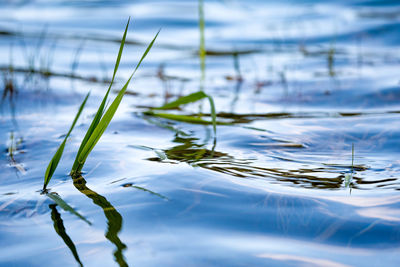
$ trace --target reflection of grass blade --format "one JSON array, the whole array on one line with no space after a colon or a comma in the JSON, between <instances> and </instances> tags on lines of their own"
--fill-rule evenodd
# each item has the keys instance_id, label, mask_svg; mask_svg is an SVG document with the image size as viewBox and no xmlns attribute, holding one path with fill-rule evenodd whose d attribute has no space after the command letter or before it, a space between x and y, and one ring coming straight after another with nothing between
<instances>
[{"instance_id":1,"label":"reflection of grass blade","mask_svg":"<svg viewBox=\"0 0 400 267\"><path fill-rule=\"evenodd\" d=\"M90 225L91 225L91 222L86 219L85 217L80 214L73 208L66 203L59 195L53 193L49 193L45 195L47 196L51 199L59 206L66 211L76 216Z\"/></svg>"},{"instance_id":2,"label":"reflection of grass blade","mask_svg":"<svg viewBox=\"0 0 400 267\"><path fill-rule=\"evenodd\" d=\"M121 215L107 199L101 195L98 194L86 186L86 182L83 177L74 178L74 185L81 193L85 195L93 201L93 203L100 207L103 211L106 218L108 227L105 236L108 240L116 246L116 250L114 252L114 257L116 262L121 266L128 266L123 255L123 250L126 250L126 245L119 239L118 234L121 231L123 219Z\"/></svg>"},{"instance_id":3,"label":"reflection of grass blade","mask_svg":"<svg viewBox=\"0 0 400 267\"><path fill-rule=\"evenodd\" d=\"M66 232L61 216L58 212L56 208L57 204L50 204L49 206L51 210L51 220L52 218L54 224L54 228L58 235L62 238L64 242L68 247L72 253L75 259L80 266L84 266L80 260L75 246L73 242Z\"/></svg>"},{"instance_id":4,"label":"reflection of grass blade","mask_svg":"<svg viewBox=\"0 0 400 267\"><path fill-rule=\"evenodd\" d=\"M129 184L124 184L123 187L130 187L146 192L151 194L155 196L157 196L165 200L169 200L168 198L158 193L152 191L143 187L138 186L128 183Z\"/></svg>"},{"instance_id":5,"label":"reflection of grass blade","mask_svg":"<svg viewBox=\"0 0 400 267\"><path fill-rule=\"evenodd\" d=\"M88 93L85 98L80 107L69 130L60 146L51 160L46 170L44 181L43 190L45 190L57 167L63 153L66 142L76 123L84 107L90 94L91 93Z\"/></svg>"},{"instance_id":6,"label":"reflection of grass blade","mask_svg":"<svg viewBox=\"0 0 400 267\"><path fill-rule=\"evenodd\" d=\"M128 80L125 84L109 107L105 112L93 130L90 134L86 142L83 147L77 154L75 162L77 162L73 167L71 171L71 176L78 176L80 173L86 160L90 153L93 149L108 126L111 121L121 102L127 88L131 80L144 59L152 47L159 33L159 31L151 42L142 56L135 69Z\"/></svg>"},{"instance_id":7,"label":"reflection of grass blade","mask_svg":"<svg viewBox=\"0 0 400 267\"><path fill-rule=\"evenodd\" d=\"M78 151L78 155L80 154L90 137L97 126L104 112L104 110L108 96L114 81L117 70L118 70L125 42L130 19L129 19L126 26L125 31L122 38L118 54L114 68L113 75L110 84L104 97L97 111L95 116L84 137L83 141L82 141ZM78 156L76 158L73 165L73 170L77 168L79 164L78 160Z\"/></svg>"},{"instance_id":8,"label":"reflection of grass blade","mask_svg":"<svg viewBox=\"0 0 400 267\"><path fill-rule=\"evenodd\" d=\"M166 160L167 158L164 152L157 149L152 148L150 147L138 145L129 145L129 147L131 147L143 150L149 151L153 151L160 159L161 160Z\"/></svg>"}]
</instances>

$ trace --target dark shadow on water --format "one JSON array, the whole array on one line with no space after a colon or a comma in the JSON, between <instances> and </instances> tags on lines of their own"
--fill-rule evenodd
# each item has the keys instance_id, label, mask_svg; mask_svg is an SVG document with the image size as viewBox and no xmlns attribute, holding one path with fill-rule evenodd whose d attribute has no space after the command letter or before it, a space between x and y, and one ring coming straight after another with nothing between
<instances>
[{"instance_id":1,"label":"dark shadow on water","mask_svg":"<svg viewBox=\"0 0 400 267\"><path fill-rule=\"evenodd\" d=\"M75 246L73 242L66 232L66 230L64 226L63 221L60 214L57 210L57 204L50 204L49 207L51 210L51 218L54 224L54 228L57 234L62 238L64 242L68 247L73 255L75 259L80 266L83 266L82 262L81 262L77 251Z\"/></svg>"},{"instance_id":2,"label":"dark shadow on water","mask_svg":"<svg viewBox=\"0 0 400 267\"><path fill-rule=\"evenodd\" d=\"M121 266L128 266L123 255L123 251L128 247L119 239L118 235L122 228L123 219L121 215L107 199L101 195L98 194L86 186L86 181L83 177L73 178L73 183L76 188L83 194L92 200L94 204L98 206L102 209L107 220L108 227L105 236L108 240L116 246L116 250L114 252L114 258L117 263Z\"/></svg>"}]
</instances>

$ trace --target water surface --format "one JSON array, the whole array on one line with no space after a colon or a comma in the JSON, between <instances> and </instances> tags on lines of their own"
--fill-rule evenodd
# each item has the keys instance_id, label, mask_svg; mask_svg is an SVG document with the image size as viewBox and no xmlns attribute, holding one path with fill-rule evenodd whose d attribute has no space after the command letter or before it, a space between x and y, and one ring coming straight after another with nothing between
<instances>
[{"instance_id":1,"label":"water surface","mask_svg":"<svg viewBox=\"0 0 400 267\"><path fill-rule=\"evenodd\" d=\"M257 1L205 1L206 79L202 83L199 56L198 1L0 1L0 66L3 80L0 125L1 147L0 168L0 266L74 266L282 266L398 266L400 262L400 195L399 124L400 114L399 55L400 5L395 1ZM147 45L161 27L160 35L130 87L113 121L87 161L82 178L73 181L68 175L80 143L110 80L123 29L129 16L132 20L127 43L114 89L119 89L130 74ZM152 117L144 114L148 107L159 106L180 96L200 90L202 87L216 102L218 120L226 124L217 126L216 144L211 125L199 125ZM49 194L41 194L44 173L48 163L71 123L81 101L90 89L92 94L84 113L68 142L62 159L49 186ZM189 105L174 113L198 116L199 110L209 119L209 105L205 102ZM354 145L354 162L352 166L352 145Z\"/></svg>"}]
</instances>

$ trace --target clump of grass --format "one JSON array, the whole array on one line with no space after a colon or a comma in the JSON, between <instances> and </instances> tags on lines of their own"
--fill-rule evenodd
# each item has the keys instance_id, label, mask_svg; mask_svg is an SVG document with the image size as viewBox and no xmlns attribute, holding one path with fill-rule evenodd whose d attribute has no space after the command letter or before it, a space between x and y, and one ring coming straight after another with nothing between
<instances>
[{"instance_id":1,"label":"clump of grass","mask_svg":"<svg viewBox=\"0 0 400 267\"><path fill-rule=\"evenodd\" d=\"M148 53L153 45L159 33L157 33L145 51L130 77L118 94L107 110L106 109L106 103L118 69L124 47L130 19L129 19L126 26L119 50L113 73L112 79L104 97L91 124L90 125L81 143L72 168L70 174L74 178L79 177L87 158L110 123L120 103L131 80L139 67L141 63ZM43 190L44 192L60 160L67 140L78 119L89 96L88 94L80 107L71 127L64 140L56 152L49 164L45 174Z\"/></svg>"},{"instance_id":2,"label":"clump of grass","mask_svg":"<svg viewBox=\"0 0 400 267\"><path fill-rule=\"evenodd\" d=\"M112 79L107 91L98 109L96 114L83 139L80 146L70 173L71 177L79 177L87 158L108 126L118 108L131 80L144 59L152 47L159 33L159 31L148 46L130 77L125 84L107 110L105 110L106 106L106 102L117 72L125 43L127 33L129 24L129 19L122 39L116 62L114 68Z\"/></svg>"}]
</instances>

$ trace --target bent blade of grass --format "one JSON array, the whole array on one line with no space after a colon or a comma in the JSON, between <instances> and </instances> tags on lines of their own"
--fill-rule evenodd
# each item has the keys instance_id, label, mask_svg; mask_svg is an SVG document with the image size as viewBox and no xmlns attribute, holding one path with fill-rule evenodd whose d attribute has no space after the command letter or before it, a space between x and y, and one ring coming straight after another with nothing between
<instances>
[{"instance_id":1,"label":"bent blade of grass","mask_svg":"<svg viewBox=\"0 0 400 267\"><path fill-rule=\"evenodd\" d=\"M216 111L214 101L212 97L208 95L205 96L208 98L210 106L212 118L213 129L215 138L216 138L216 127L217 123L216 118Z\"/></svg>"},{"instance_id":2,"label":"bent blade of grass","mask_svg":"<svg viewBox=\"0 0 400 267\"><path fill-rule=\"evenodd\" d=\"M173 109L177 108L182 105L195 102L207 97L207 96L203 91L200 91L181 97L174 101L168 103L160 107L154 108L152 109L161 110Z\"/></svg>"},{"instance_id":3,"label":"bent blade of grass","mask_svg":"<svg viewBox=\"0 0 400 267\"><path fill-rule=\"evenodd\" d=\"M85 105L90 94L90 92L89 92L80 106L78 112L75 117L71 126L63 141L51 160L46 170L44 180L43 191L45 190L55 171L62 156L65 146L66 142L76 123Z\"/></svg>"},{"instance_id":4,"label":"bent blade of grass","mask_svg":"<svg viewBox=\"0 0 400 267\"><path fill-rule=\"evenodd\" d=\"M174 101L168 103L162 106L157 108L152 108L155 110L161 110L174 109L186 104L196 102L206 97L209 101L211 112L212 122L214 134L216 137L216 124L217 126L215 104L213 98L207 94L202 91L200 91L181 97ZM189 122L207 124L212 124L207 121L197 118L189 116L160 113L153 113L157 116L165 118L170 115L171 119L185 121Z\"/></svg>"},{"instance_id":5,"label":"bent blade of grass","mask_svg":"<svg viewBox=\"0 0 400 267\"><path fill-rule=\"evenodd\" d=\"M78 151L78 155L79 155L89 139L104 113L105 108L108 96L112 86L114 82L115 76L119 67L120 62L122 55L123 50L125 43L127 33L129 24L130 22L130 18L129 18L122 38L119 50L114 68L113 75L110 84L102 101L99 107L93 120L88 129L80 146ZM76 158L73 165L73 170L77 168L79 164L79 163Z\"/></svg>"},{"instance_id":6,"label":"bent blade of grass","mask_svg":"<svg viewBox=\"0 0 400 267\"><path fill-rule=\"evenodd\" d=\"M177 114L164 113L156 112L144 112L145 115L157 117L172 120L179 121L196 124L211 125L215 124L222 125L231 125L231 123L227 122L213 121L205 120L201 118L193 116Z\"/></svg>"},{"instance_id":7,"label":"bent blade of grass","mask_svg":"<svg viewBox=\"0 0 400 267\"><path fill-rule=\"evenodd\" d=\"M71 172L73 176L78 175L81 171L86 160L88 156L93 149L108 126L118 108L120 103L131 80L144 59L152 47L160 31L159 31L148 46L130 77L118 94L107 110L90 136L83 148L77 156L78 163L77 168L73 169Z\"/></svg>"}]
</instances>

